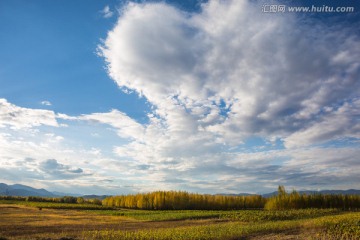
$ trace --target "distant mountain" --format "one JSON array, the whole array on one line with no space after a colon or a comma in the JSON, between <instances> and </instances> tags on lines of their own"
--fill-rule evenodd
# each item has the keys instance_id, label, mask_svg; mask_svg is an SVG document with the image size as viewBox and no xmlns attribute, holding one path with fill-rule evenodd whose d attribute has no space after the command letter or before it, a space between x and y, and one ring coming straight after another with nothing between
<instances>
[{"instance_id":1,"label":"distant mountain","mask_svg":"<svg viewBox=\"0 0 360 240\"><path fill-rule=\"evenodd\" d=\"M5 183L0 183L0 192L6 191L6 190L8 186L9 185L3 184Z\"/></svg>"},{"instance_id":2,"label":"distant mountain","mask_svg":"<svg viewBox=\"0 0 360 240\"><path fill-rule=\"evenodd\" d=\"M348 189L350 190L329 190L313 191L300 191L299 193L315 194L319 193L324 194L335 194L352 195L360 195L360 190L352 189Z\"/></svg>"},{"instance_id":3,"label":"distant mountain","mask_svg":"<svg viewBox=\"0 0 360 240\"><path fill-rule=\"evenodd\" d=\"M57 196L59 197L68 196L79 197L83 196L81 194L67 193L60 192L56 191L53 191L52 193Z\"/></svg>"},{"instance_id":4,"label":"distant mountain","mask_svg":"<svg viewBox=\"0 0 360 240\"><path fill-rule=\"evenodd\" d=\"M9 185L2 183L0 183L0 195L11 196L31 196L50 197L56 197L56 195L44 189L38 189L23 185L19 184Z\"/></svg>"},{"instance_id":5,"label":"distant mountain","mask_svg":"<svg viewBox=\"0 0 360 240\"><path fill-rule=\"evenodd\" d=\"M28 196L49 197L60 197L67 196L82 197L86 199L98 199L102 200L109 196L107 195L86 195L67 193L58 192L54 191L55 192L50 192L44 189L38 189L34 188L24 185L19 184L9 185L2 183L0 183L0 196L19 196L24 197Z\"/></svg>"},{"instance_id":6,"label":"distant mountain","mask_svg":"<svg viewBox=\"0 0 360 240\"><path fill-rule=\"evenodd\" d=\"M83 195L82 197L85 199L97 199L102 200L108 197L110 197L110 195Z\"/></svg>"},{"instance_id":7,"label":"distant mountain","mask_svg":"<svg viewBox=\"0 0 360 240\"><path fill-rule=\"evenodd\" d=\"M278 192L277 191L273 192L264 194L262 194L262 197L268 198L274 196L278 194Z\"/></svg>"},{"instance_id":8,"label":"distant mountain","mask_svg":"<svg viewBox=\"0 0 360 240\"><path fill-rule=\"evenodd\" d=\"M216 195L225 196L253 196L258 194L241 193L235 194L218 193L220 194L216 194Z\"/></svg>"}]
</instances>

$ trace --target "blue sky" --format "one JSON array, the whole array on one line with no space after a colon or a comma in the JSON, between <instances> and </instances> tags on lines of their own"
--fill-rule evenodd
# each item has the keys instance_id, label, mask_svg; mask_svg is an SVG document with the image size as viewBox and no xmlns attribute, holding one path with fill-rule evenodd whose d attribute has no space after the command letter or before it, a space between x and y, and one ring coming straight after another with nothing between
<instances>
[{"instance_id":1,"label":"blue sky","mask_svg":"<svg viewBox=\"0 0 360 240\"><path fill-rule=\"evenodd\" d=\"M90 194L117 194L158 190L184 190L204 193L271 192L279 185L300 189L338 189L359 188L360 88L359 5L355 0L315 3L332 6L353 6L355 10L350 13L262 13L262 6L270 2L218 0L202 1L90 1L0 0L0 182L25 184L57 191ZM311 6L312 1L291 1L279 3L288 6Z\"/></svg>"},{"instance_id":2,"label":"blue sky","mask_svg":"<svg viewBox=\"0 0 360 240\"><path fill-rule=\"evenodd\" d=\"M1 39L2 52L1 57L1 81L6 87L1 89L1 96L20 106L35 108L40 107L40 103L45 100L50 101L54 111L72 114L83 114L95 111L106 111L113 108L119 108L138 118L146 108L145 99L139 99L135 94L131 95L125 94L118 90L115 83L107 76L103 60L96 55L96 48L106 36L108 30L112 28L116 21L116 16L105 18L101 12L106 5L112 6L114 11L121 3L117 1L110 1L106 3L98 1L90 1L88 5L81 1L74 2L66 1L1 1L1 32L6 32ZM122 100L128 104L121 104Z\"/></svg>"}]
</instances>

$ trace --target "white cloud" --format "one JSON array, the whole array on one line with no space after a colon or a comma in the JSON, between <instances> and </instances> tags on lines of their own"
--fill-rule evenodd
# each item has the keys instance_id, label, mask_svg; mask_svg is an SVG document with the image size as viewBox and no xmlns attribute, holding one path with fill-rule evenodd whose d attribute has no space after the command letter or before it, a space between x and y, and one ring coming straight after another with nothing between
<instances>
[{"instance_id":1,"label":"white cloud","mask_svg":"<svg viewBox=\"0 0 360 240\"><path fill-rule=\"evenodd\" d=\"M117 129L118 135L125 138L141 138L142 134L143 134L144 130L143 126L132 119L125 114L117 110L112 110L111 112L105 113L95 113L78 117L79 120L83 120L99 122L99 123L108 124Z\"/></svg>"},{"instance_id":2,"label":"white cloud","mask_svg":"<svg viewBox=\"0 0 360 240\"><path fill-rule=\"evenodd\" d=\"M117 190L122 189L125 193L132 190L121 188L121 184L128 183L128 181L119 181L123 174L107 167L111 161L117 161L116 157L112 159L105 155L98 149L87 147L89 143L83 138L81 142L77 142L73 135L69 135L68 128L62 129L63 133L70 137L65 138L53 133L45 132L41 130L33 132L20 129L0 128L0 182L18 183L22 183L27 185L36 186L40 184L47 189L61 191L68 189L68 192L79 193L92 193L96 191L98 193L111 193L115 195L116 191L111 189L108 182L101 181L107 179L114 181L118 186ZM95 181L97 186L91 188L94 184ZM79 192L74 191L78 188ZM67 181L72 178L71 182ZM78 134L78 131L73 134Z\"/></svg>"},{"instance_id":3,"label":"white cloud","mask_svg":"<svg viewBox=\"0 0 360 240\"><path fill-rule=\"evenodd\" d=\"M30 128L39 126L44 125L50 126L57 127L58 125L55 114L53 111L39 109L35 109L25 108L19 107L10 103L5 99L0 99L0 127L10 126L12 128L17 129Z\"/></svg>"},{"instance_id":4,"label":"white cloud","mask_svg":"<svg viewBox=\"0 0 360 240\"><path fill-rule=\"evenodd\" d=\"M177 186L203 186L202 181L214 186L231 186L230 181L215 183L215 179L244 175L244 179L249 179L253 173L252 181L262 184L273 179L274 184L280 184L282 179L289 182L294 176L305 176L316 181L314 173L293 169L292 176L286 175L281 166L271 164L272 159L262 156L262 166L253 167L258 161L248 156L239 159L239 168L225 164L238 157L231 154L251 136L258 136L270 141L283 139L286 147L298 146L305 154L309 145L350 137L359 138L358 115L352 108L358 109L357 97L359 93L360 57L359 37L349 28L335 24L325 25L316 19L305 21L295 15L285 14L262 14L260 5L249 1L226 1L212 0L202 6L202 12L189 14L164 3L129 3L122 13L116 25L100 48L107 63L109 74L122 89L135 91L148 99L155 109L140 134L132 133L133 139L127 144L113 148L114 152L122 158L131 160L138 164L146 164L155 176ZM287 150L280 153L281 157L298 159ZM315 151L309 151L312 160L316 161ZM267 153L275 158L278 154ZM348 158L345 150L342 157ZM197 175L211 177L193 177ZM179 177L184 182L178 183ZM348 149L350 155L355 153Z\"/></svg>"},{"instance_id":5,"label":"white cloud","mask_svg":"<svg viewBox=\"0 0 360 240\"><path fill-rule=\"evenodd\" d=\"M304 20L290 14L263 14L260 6L251 1L231 1L209 0L198 13L186 13L164 3L129 3L100 48L107 63L109 74L124 91L134 91L143 96L152 104L153 110L148 116L148 122L143 124L115 109L108 112L74 116L43 110L21 108L4 100L0 101L0 126L4 131L0 138L0 165L7 177L26 158L36 159L26 164L26 170L20 170L30 179L40 179L45 166L55 166L50 184L68 184L68 170L83 171L73 182L89 188L94 179L108 184L110 179L114 185L122 185L122 190L129 186L136 191L145 191L161 189L180 189L198 192L272 191L279 184L300 188L354 187L359 180L358 149L347 144L326 148L317 146L332 140L339 141L349 138L359 139L359 63L360 55L359 38L351 29L333 24L324 25L317 19ZM36 131L19 134L19 129L36 127L42 125L58 127L57 119L61 122L63 134L47 133ZM108 128L114 129L120 138L110 142L102 143L107 132L97 133ZM257 148L246 145L249 137L256 136L268 143ZM78 144L75 134L87 132L89 137ZM94 127L84 129L80 126L85 123ZM282 146L282 140L286 149L273 150ZM111 10L105 7L104 13Z\"/></svg>"},{"instance_id":6,"label":"white cloud","mask_svg":"<svg viewBox=\"0 0 360 240\"><path fill-rule=\"evenodd\" d=\"M69 135L65 138L55 133L39 131L23 131L19 129L3 128L0 137L0 180L8 182L30 182L48 188L59 190L68 188L69 184L79 192L110 192L114 194L135 191L168 190L179 189L197 192L237 192L241 191L252 192L265 192L272 191L279 183L290 187L301 188L311 187L322 188L327 188L330 183L332 187L343 188L355 187L358 177L359 165L356 158L360 154L357 148L346 147L342 148L300 148L247 153L230 152L229 148L218 142L212 134L200 131L196 134L191 135L176 128L169 132L158 117L150 116L150 122L143 126L137 123L121 112L114 110L108 113L96 113L67 119L70 128L60 129L63 134L69 134L65 131L73 131L71 125L75 123L79 129L83 123L91 121L94 128L101 126L105 128L112 127L117 130L121 138L132 136L127 144L113 148L118 157L111 155L104 155L104 150L101 146L84 148L87 140L83 138L80 146L75 146ZM349 114L356 108L351 105L337 109L336 113L340 116L340 112ZM92 186L96 180L98 187ZM90 130L87 135L92 136Z\"/></svg>"},{"instance_id":7,"label":"white cloud","mask_svg":"<svg viewBox=\"0 0 360 240\"><path fill-rule=\"evenodd\" d=\"M323 143L330 140L338 140L345 137L360 138L360 124L359 120L360 112L360 98L349 103L346 103L337 109L324 116L318 121L311 125L309 127L294 133L285 139L285 146L289 147L304 146L308 145L315 144Z\"/></svg>"},{"instance_id":8,"label":"white cloud","mask_svg":"<svg viewBox=\"0 0 360 240\"><path fill-rule=\"evenodd\" d=\"M49 101L43 101L42 100L41 105L48 106L52 106L51 102Z\"/></svg>"},{"instance_id":9,"label":"white cloud","mask_svg":"<svg viewBox=\"0 0 360 240\"><path fill-rule=\"evenodd\" d=\"M203 11L198 14L187 14L163 3L139 4L132 3L127 6L114 29L109 34L101 51L108 64L109 74L121 87L131 89L146 97L156 108L155 115L173 135L181 134L185 136L196 135L199 130L215 135L224 142L236 145L252 134L268 137L285 137L305 128L323 114L320 110L342 103L343 99L354 98L359 92L359 85L356 80L359 76L359 65L360 49L357 43L358 39L346 27L341 30L315 23L299 25L296 17L286 14L262 14L259 5L245 1L213 1L203 5ZM227 114L221 114L221 100L229 107Z\"/></svg>"},{"instance_id":10,"label":"white cloud","mask_svg":"<svg viewBox=\"0 0 360 240\"><path fill-rule=\"evenodd\" d=\"M48 159L44 161L43 161L39 164L39 168L43 173L51 178L60 179L68 179L77 178L83 174L84 174L83 168L73 167L59 163L56 159Z\"/></svg>"},{"instance_id":11,"label":"white cloud","mask_svg":"<svg viewBox=\"0 0 360 240\"><path fill-rule=\"evenodd\" d=\"M102 14L104 18L111 18L113 15L114 14L110 9L109 5L106 5L102 11L101 10L101 14Z\"/></svg>"}]
</instances>

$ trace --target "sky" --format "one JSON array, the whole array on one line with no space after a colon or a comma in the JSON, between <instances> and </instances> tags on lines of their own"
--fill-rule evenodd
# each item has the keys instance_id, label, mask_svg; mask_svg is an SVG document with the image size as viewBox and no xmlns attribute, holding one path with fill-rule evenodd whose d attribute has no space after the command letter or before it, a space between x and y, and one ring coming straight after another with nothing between
<instances>
[{"instance_id":1,"label":"sky","mask_svg":"<svg viewBox=\"0 0 360 240\"><path fill-rule=\"evenodd\" d=\"M311 1L211 0L126 1L114 0L50 0L0 0L0 182L11 184L18 183L59 192L83 194L124 194L162 190L179 190L200 193L265 193L275 191L278 185L284 185L288 189L311 190L360 188L360 31L359 2L354 0ZM289 12L288 6L354 7L353 13L305 12L299 13ZM271 6L286 6L286 12L266 12Z\"/></svg>"}]
</instances>

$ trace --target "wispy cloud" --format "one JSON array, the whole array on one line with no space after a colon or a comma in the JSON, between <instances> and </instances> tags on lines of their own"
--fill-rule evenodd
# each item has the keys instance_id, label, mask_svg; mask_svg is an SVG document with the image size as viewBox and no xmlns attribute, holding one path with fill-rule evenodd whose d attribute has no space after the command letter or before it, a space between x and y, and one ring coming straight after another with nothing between
<instances>
[{"instance_id":1,"label":"wispy cloud","mask_svg":"<svg viewBox=\"0 0 360 240\"><path fill-rule=\"evenodd\" d=\"M10 103L5 99L0 99L0 127L9 126L12 128L22 129L23 128L32 128L30 127L45 125L58 127L58 123L56 119L55 113L52 111L40 109L32 109L19 107Z\"/></svg>"},{"instance_id":2,"label":"wispy cloud","mask_svg":"<svg viewBox=\"0 0 360 240\"><path fill-rule=\"evenodd\" d=\"M359 120L360 112L360 99L355 99L349 103L345 103L336 109L328 109L329 113L328 113L323 116L317 121L315 121L307 127L294 133L285 139L285 146L290 147L303 146L322 143L331 140L339 140L346 137L360 139L360 124Z\"/></svg>"},{"instance_id":3,"label":"wispy cloud","mask_svg":"<svg viewBox=\"0 0 360 240\"><path fill-rule=\"evenodd\" d=\"M92 121L104 124L106 124L110 125L116 129L117 129L119 136L123 137L124 138L140 138L143 133L144 129L142 125L138 123L134 120L129 117L125 114L117 110L112 110L111 112L107 113L95 113L81 116L77 119L81 120Z\"/></svg>"},{"instance_id":4,"label":"wispy cloud","mask_svg":"<svg viewBox=\"0 0 360 240\"><path fill-rule=\"evenodd\" d=\"M49 175L51 178L62 179L76 178L80 177L83 173L83 169L79 168L73 167L59 163L56 159L47 159L47 160L40 163L39 169L43 171L45 175Z\"/></svg>"},{"instance_id":5,"label":"wispy cloud","mask_svg":"<svg viewBox=\"0 0 360 240\"><path fill-rule=\"evenodd\" d=\"M110 18L112 17L114 13L111 11L109 5L106 5L102 11L101 9L101 13L104 18Z\"/></svg>"},{"instance_id":6,"label":"wispy cloud","mask_svg":"<svg viewBox=\"0 0 360 240\"><path fill-rule=\"evenodd\" d=\"M43 101L42 100L41 105L48 106L52 106L52 103L51 102L46 100L47 101Z\"/></svg>"}]
</instances>

